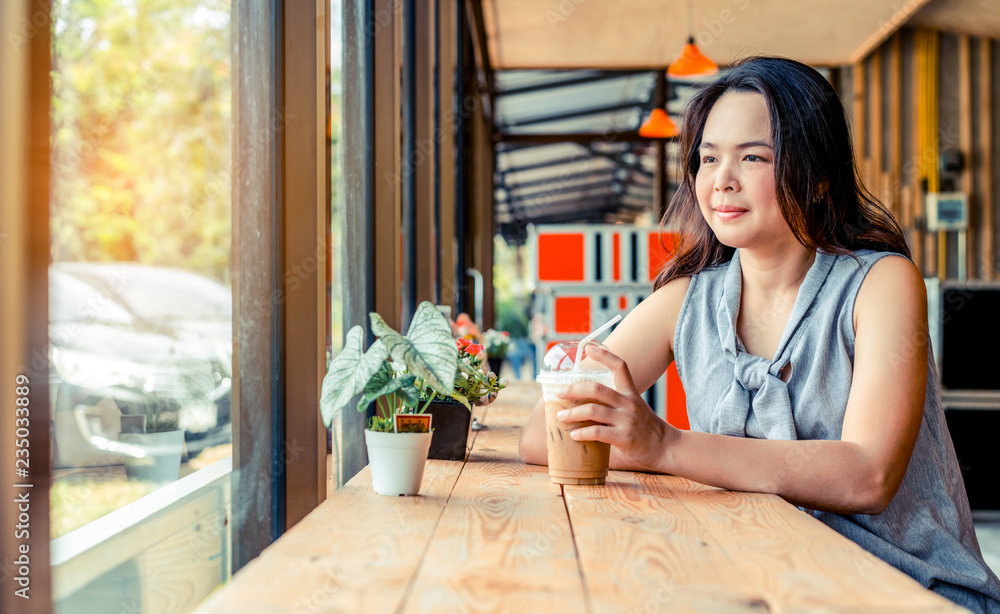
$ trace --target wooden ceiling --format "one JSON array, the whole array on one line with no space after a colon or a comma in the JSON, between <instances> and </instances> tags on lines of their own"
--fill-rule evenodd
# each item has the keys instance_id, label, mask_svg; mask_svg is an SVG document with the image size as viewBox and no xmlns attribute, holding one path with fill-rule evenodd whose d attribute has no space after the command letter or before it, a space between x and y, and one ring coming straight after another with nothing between
<instances>
[{"instance_id":1,"label":"wooden ceiling","mask_svg":"<svg viewBox=\"0 0 1000 614\"><path fill-rule=\"evenodd\" d=\"M1000 38L1000 4L995 0L933 0L917 11L908 23L910 25L937 29L949 32L994 38Z\"/></svg>"},{"instance_id":2,"label":"wooden ceiling","mask_svg":"<svg viewBox=\"0 0 1000 614\"><path fill-rule=\"evenodd\" d=\"M1000 37L1000 13L994 0L694 0L693 9L694 37L705 54L721 65L731 64L739 58L759 54L772 54L790 57L815 66L833 66L857 62L905 23L982 36ZM540 68L660 68L677 58L688 36L687 0L482 0L484 20L492 68L497 69Z\"/></svg>"}]
</instances>

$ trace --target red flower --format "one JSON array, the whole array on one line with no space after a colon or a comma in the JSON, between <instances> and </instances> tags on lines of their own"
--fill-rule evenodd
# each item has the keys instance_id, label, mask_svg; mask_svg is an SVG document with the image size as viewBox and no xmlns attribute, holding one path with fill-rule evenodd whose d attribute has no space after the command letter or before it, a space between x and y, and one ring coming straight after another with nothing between
<instances>
[{"instance_id":1,"label":"red flower","mask_svg":"<svg viewBox=\"0 0 1000 614\"><path fill-rule=\"evenodd\" d=\"M457 346L459 350L463 350L464 349L471 344L471 341L467 339L461 338L460 338L456 340Z\"/></svg>"},{"instance_id":2,"label":"red flower","mask_svg":"<svg viewBox=\"0 0 1000 614\"><path fill-rule=\"evenodd\" d=\"M467 353L472 356L475 356L479 354L483 351L483 345L479 344L469 344L464 348Z\"/></svg>"}]
</instances>

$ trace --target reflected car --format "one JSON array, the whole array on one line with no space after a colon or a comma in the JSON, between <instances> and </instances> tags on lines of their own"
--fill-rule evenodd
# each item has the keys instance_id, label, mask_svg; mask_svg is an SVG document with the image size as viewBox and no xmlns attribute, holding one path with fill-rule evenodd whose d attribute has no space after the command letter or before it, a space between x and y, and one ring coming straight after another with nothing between
<instances>
[{"instance_id":1,"label":"reflected car","mask_svg":"<svg viewBox=\"0 0 1000 614\"><path fill-rule=\"evenodd\" d=\"M50 264L49 289L50 384L52 389L57 466L85 466L99 463L72 452L67 432L81 419L59 412L77 412L77 408L104 408L117 418L112 402L123 415L156 415L176 417L179 429L184 430L188 457L193 457L207 447L231 442L232 336L232 291L216 281L189 271L126 263L59 263ZM88 431L100 431L100 423L92 429L81 422L82 441L88 441ZM104 432L110 438L118 433Z\"/></svg>"}]
</instances>

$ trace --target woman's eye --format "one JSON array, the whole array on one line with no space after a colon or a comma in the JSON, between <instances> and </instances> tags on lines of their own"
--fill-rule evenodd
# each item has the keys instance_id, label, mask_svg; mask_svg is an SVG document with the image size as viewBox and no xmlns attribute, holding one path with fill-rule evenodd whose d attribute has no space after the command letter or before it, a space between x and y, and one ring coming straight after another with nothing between
<instances>
[{"instance_id":1,"label":"woman's eye","mask_svg":"<svg viewBox=\"0 0 1000 614\"><path fill-rule=\"evenodd\" d=\"M745 159L748 161L754 162L759 161L765 161L765 159L758 155L749 154L751 155L747 155Z\"/></svg>"},{"instance_id":2,"label":"woman's eye","mask_svg":"<svg viewBox=\"0 0 1000 614\"><path fill-rule=\"evenodd\" d=\"M702 163L710 163L715 161L715 158L711 156L703 156L702 159Z\"/></svg>"}]
</instances>

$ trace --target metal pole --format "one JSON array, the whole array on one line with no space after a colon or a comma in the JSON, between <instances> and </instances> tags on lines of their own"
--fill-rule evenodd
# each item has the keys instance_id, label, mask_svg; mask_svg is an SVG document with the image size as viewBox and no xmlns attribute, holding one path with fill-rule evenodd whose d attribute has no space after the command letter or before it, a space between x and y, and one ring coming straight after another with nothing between
<instances>
[{"instance_id":1,"label":"metal pole","mask_svg":"<svg viewBox=\"0 0 1000 614\"><path fill-rule=\"evenodd\" d=\"M474 278L474 313L476 326L482 331L483 322L484 294L484 279L482 273L475 268L470 267L466 269L466 274Z\"/></svg>"}]
</instances>

